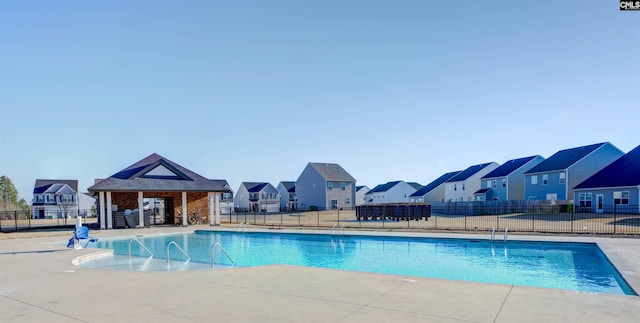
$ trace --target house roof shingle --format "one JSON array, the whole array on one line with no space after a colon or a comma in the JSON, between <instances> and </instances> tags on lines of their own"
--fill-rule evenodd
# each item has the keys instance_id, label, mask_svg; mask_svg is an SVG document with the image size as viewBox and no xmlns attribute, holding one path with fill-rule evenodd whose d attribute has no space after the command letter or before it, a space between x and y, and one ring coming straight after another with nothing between
<instances>
[{"instance_id":1,"label":"house roof shingle","mask_svg":"<svg viewBox=\"0 0 640 323\"><path fill-rule=\"evenodd\" d=\"M266 182L243 182L242 185L244 185L247 189L247 191L251 193L255 193L259 192L265 187L270 184Z\"/></svg>"},{"instance_id":2,"label":"house roof shingle","mask_svg":"<svg viewBox=\"0 0 640 323\"><path fill-rule=\"evenodd\" d=\"M525 173L526 174L531 174L543 172L558 171L566 169L580 160L589 154L607 143L601 143L562 150L557 152Z\"/></svg>"},{"instance_id":3,"label":"house roof shingle","mask_svg":"<svg viewBox=\"0 0 640 323\"><path fill-rule=\"evenodd\" d=\"M355 182L356 180L338 164L326 163L309 163L325 180L330 181L334 181Z\"/></svg>"},{"instance_id":4,"label":"house roof shingle","mask_svg":"<svg viewBox=\"0 0 640 323\"><path fill-rule=\"evenodd\" d=\"M412 197L423 196L439 186L440 185L460 173L462 171L456 171L452 172L446 173L430 183L410 195Z\"/></svg>"},{"instance_id":5,"label":"house roof shingle","mask_svg":"<svg viewBox=\"0 0 640 323\"><path fill-rule=\"evenodd\" d=\"M507 176L527 163L538 156L531 156L527 157L514 159L508 161L503 164L486 175L482 177L482 179L491 178L502 177Z\"/></svg>"},{"instance_id":6,"label":"house roof shingle","mask_svg":"<svg viewBox=\"0 0 640 323\"><path fill-rule=\"evenodd\" d=\"M231 192L228 184L226 180L210 180L163 157L154 153L128 167L106 179L103 180L88 188L88 192L111 191L195 191L218 192ZM176 176L158 176L144 175L160 166L164 167L173 173Z\"/></svg>"},{"instance_id":7,"label":"house roof shingle","mask_svg":"<svg viewBox=\"0 0 640 323\"><path fill-rule=\"evenodd\" d=\"M407 184L408 184L417 190L421 189L423 186L420 184L416 182L407 182Z\"/></svg>"},{"instance_id":8,"label":"house roof shingle","mask_svg":"<svg viewBox=\"0 0 640 323\"><path fill-rule=\"evenodd\" d=\"M626 154L622 156L587 179L575 187L575 189L596 188L622 187L633 186L640 186L640 145Z\"/></svg>"},{"instance_id":9,"label":"house roof shingle","mask_svg":"<svg viewBox=\"0 0 640 323\"><path fill-rule=\"evenodd\" d=\"M38 194L43 193L49 189L55 184L66 184L75 191L78 192L78 180L69 180L47 179L36 179L33 193Z\"/></svg>"},{"instance_id":10,"label":"house roof shingle","mask_svg":"<svg viewBox=\"0 0 640 323\"><path fill-rule=\"evenodd\" d=\"M391 181L393 182L388 182L384 184L380 184L375 187L366 193L366 194L382 192L386 192L387 191L402 181Z\"/></svg>"},{"instance_id":11,"label":"house roof shingle","mask_svg":"<svg viewBox=\"0 0 640 323\"><path fill-rule=\"evenodd\" d=\"M467 179L491 164L492 163L483 163L485 164L480 164L471 166L457 174L457 175L446 181L448 182L452 182L463 181Z\"/></svg>"},{"instance_id":12,"label":"house roof shingle","mask_svg":"<svg viewBox=\"0 0 640 323\"><path fill-rule=\"evenodd\" d=\"M295 181L283 181L281 182L284 187L287 191L287 192L291 193L295 193Z\"/></svg>"}]
</instances>

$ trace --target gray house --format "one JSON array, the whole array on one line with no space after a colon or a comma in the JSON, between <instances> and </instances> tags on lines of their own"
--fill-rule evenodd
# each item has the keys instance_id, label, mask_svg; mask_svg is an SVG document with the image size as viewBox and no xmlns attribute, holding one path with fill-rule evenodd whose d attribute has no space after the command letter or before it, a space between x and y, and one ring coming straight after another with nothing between
<instances>
[{"instance_id":1,"label":"gray house","mask_svg":"<svg viewBox=\"0 0 640 323\"><path fill-rule=\"evenodd\" d=\"M278 186L277 189L279 193L280 205L280 210L285 211L298 210L298 205L297 198L295 188L295 181L281 181Z\"/></svg>"},{"instance_id":2,"label":"gray house","mask_svg":"<svg viewBox=\"0 0 640 323\"><path fill-rule=\"evenodd\" d=\"M608 212L640 213L640 146L638 146L581 183L574 188L574 198L576 207L581 211L591 211L599 213Z\"/></svg>"},{"instance_id":3,"label":"gray house","mask_svg":"<svg viewBox=\"0 0 640 323\"><path fill-rule=\"evenodd\" d=\"M305 210L317 208L321 210L342 207L350 208L355 207L356 186L355 186L356 180L338 164L326 163L309 163L305 168L297 180L295 185L300 209Z\"/></svg>"},{"instance_id":4,"label":"gray house","mask_svg":"<svg viewBox=\"0 0 640 323\"><path fill-rule=\"evenodd\" d=\"M605 142L591 145L562 150L554 154L536 166L525 172L525 195L527 200L570 200L574 198L574 193L573 188L603 168L623 155L624 153L609 142Z\"/></svg>"},{"instance_id":5,"label":"gray house","mask_svg":"<svg viewBox=\"0 0 640 323\"><path fill-rule=\"evenodd\" d=\"M542 156L538 155L509 160L497 168L481 178L481 189L474 194L476 201L504 200L524 200L524 173L544 161Z\"/></svg>"},{"instance_id":6,"label":"gray house","mask_svg":"<svg viewBox=\"0 0 640 323\"><path fill-rule=\"evenodd\" d=\"M245 211L256 212L279 212L279 195L278 190L269 183L265 182L242 182L237 192L234 197L235 210L239 212Z\"/></svg>"}]
</instances>

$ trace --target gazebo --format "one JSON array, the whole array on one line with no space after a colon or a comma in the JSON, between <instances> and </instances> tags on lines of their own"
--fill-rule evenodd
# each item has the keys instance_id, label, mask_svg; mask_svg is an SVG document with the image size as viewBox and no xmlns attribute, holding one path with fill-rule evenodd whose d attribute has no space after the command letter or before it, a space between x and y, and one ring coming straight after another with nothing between
<instances>
[{"instance_id":1,"label":"gazebo","mask_svg":"<svg viewBox=\"0 0 640 323\"><path fill-rule=\"evenodd\" d=\"M144 200L149 198L162 199L167 203L162 203L166 216L166 222L187 226L187 215L198 211L210 225L220 225L220 198L222 194L232 192L226 180L210 180L163 157L154 153L106 179L96 181L96 184L87 189L93 195L98 195L98 209L101 229L112 229L114 225L114 212L127 210L138 210L138 226L143 226L145 222L144 215Z\"/></svg>"}]
</instances>

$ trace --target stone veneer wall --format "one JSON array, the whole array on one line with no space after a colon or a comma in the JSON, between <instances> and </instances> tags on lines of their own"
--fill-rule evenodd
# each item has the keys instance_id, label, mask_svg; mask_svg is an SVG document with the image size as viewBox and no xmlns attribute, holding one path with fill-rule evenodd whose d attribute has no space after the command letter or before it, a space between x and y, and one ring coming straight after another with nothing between
<instances>
[{"instance_id":1,"label":"stone veneer wall","mask_svg":"<svg viewBox=\"0 0 640 323\"><path fill-rule=\"evenodd\" d=\"M208 192L187 192L187 212L189 215L193 211L200 211L208 223L209 220L208 199ZM138 192L112 192L112 204L118 206L118 212L122 212L127 209L138 209ZM143 198L172 198L174 206L173 215L174 213L174 223L179 224L181 223L181 218L177 215L182 212L182 192L143 192Z\"/></svg>"}]
</instances>

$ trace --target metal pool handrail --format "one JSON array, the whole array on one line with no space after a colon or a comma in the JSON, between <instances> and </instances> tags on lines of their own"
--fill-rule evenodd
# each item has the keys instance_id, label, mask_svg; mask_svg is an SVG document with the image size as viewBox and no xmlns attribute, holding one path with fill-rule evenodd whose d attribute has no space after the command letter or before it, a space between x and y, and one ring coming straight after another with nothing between
<instances>
[{"instance_id":1,"label":"metal pool handrail","mask_svg":"<svg viewBox=\"0 0 640 323\"><path fill-rule=\"evenodd\" d=\"M233 267L234 264L235 266L235 262L233 259L229 254L222 246L220 243L216 242L217 243L213 243L210 248L211 256L211 267L214 268L214 261L215 251L215 247L218 246L220 250L224 253L231 262Z\"/></svg>"},{"instance_id":2,"label":"metal pool handrail","mask_svg":"<svg viewBox=\"0 0 640 323\"><path fill-rule=\"evenodd\" d=\"M167 262L169 265L170 261L170 247L171 245L175 245L175 246L178 250L182 252L182 254L186 256L187 257L187 261L186 259L185 263L190 261L191 259L189 255L174 241L171 241L171 242L167 244L166 250L167 256Z\"/></svg>"},{"instance_id":3,"label":"metal pool handrail","mask_svg":"<svg viewBox=\"0 0 640 323\"><path fill-rule=\"evenodd\" d=\"M150 254L150 258L154 256L152 252L146 247L144 245L141 241L134 237L130 239L128 243L128 255L130 260L131 258L131 244L134 240L135 241L145 250Z\"/></svg>"}]
</instances>

